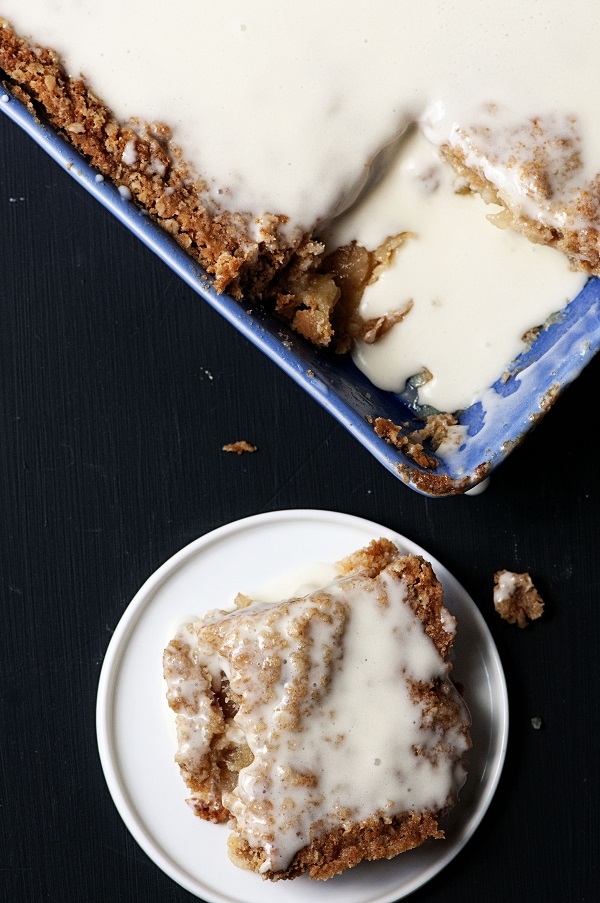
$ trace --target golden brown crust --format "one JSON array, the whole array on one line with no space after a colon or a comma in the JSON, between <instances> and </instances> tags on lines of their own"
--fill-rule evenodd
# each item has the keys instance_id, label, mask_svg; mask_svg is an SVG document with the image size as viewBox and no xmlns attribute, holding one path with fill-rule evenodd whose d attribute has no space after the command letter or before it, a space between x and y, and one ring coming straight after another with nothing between
<instances>
[{"instance_id":1,"label":"golden brown crust","mask_svg":"<svg viewBox=\"0 0 600 903\"><path fill-rule=\"evenodd\" d=\"M391 541L384 538L375 539L365 547L338 561L335 566L337 573L341 576L348 576L362 572L371 577L375 577L379 573L398 556L398 547Z\"/></svg>"},{"instance_id":2,"label":"golden brown crust","mask_svg":"<svg viewBox=\"0 0 600 903\"><path fill-rule=\"evenodd\" d=\"M425 631L435 645L442 658L447 658L453 644L455 623L448 624L444 623L443 595L442 585L436 577L431 564L421 556L407 555L394 560L389 567L392 572L406 581L407 587L408 601L413 611L424 625Z\"/></svg>"},{"instance_id":3,"label":"golden brown crust","mask_svg":"<svg viewBox=\"0 0 600 903\"><path fill-rule=\"evenodd\" d=\"M244 453L252 453L257 451L257 447L249 443L245 440L239 440L235 442L226 444L222 448L223 451L233 453L240 455Z\"/></svg>"},{"instance_id":4,"label":"golden brown crust","mask_svg":"<svg viewBox=\"0 0 600 903\"><path fill-rule=\"evenodd\" d=\"M442 157L450 163L458 176L465 180L473 191L477 192L488 202L502 207L504 212L495 217L497 224L503 228L510 227L522 233L533 243L548 245L564 253L577 268L594 275L600 275L600 229L592 224L598 223L598 209L600 205L600 175L596 178L580 196L572 201L561 218L565 224L561 227L545 225L539 220L526 215L522 210L511 206L505 197L473 166L467 164L465 154L460 148L445 146L441 148ZM548 203L548 207L552 210L552 196L549 188L551 164L537 157L521 167L522 175L529 185L534 185L536 195ZM585 223L583 228L568 225L578 221Z\"/></svg>"},{"instance_id":5,"label":"golden brown crust","mask_svg":"<svg viewBox=\"0 0 600 903\"><path fill-rule=\"evenodd\" d=\"M525 628L530 622L539 618L544 612L544 603L532 581L528 572L517 573L506 570L499 570L494 575L494 603L496 612L510 624L516 624L521 628ZM503 578L509 578L509 584L510 590L503 590L500 584Z\"/></svg>"},{"instance_id":6,"label":"golden brown crust","mask_svg":"<svg viewBox=\"0 0 600 903\"><path fill-rule=\"evenodd\" d=\"M294 878L306 872L313 879L326 880L365 860L388 859L421 845L427 839L443 839L444 833L439 829L437 820L433 815L426 813L404 813L387 821L380 819L370 819L360 823L337 829L312 842L297 853L288 868L278 872L268 871L263 874L263 878L274 881ZM232 836L229 845L230 856L242 866L258 871L261 864L260 855L237 837Z\"/></svg>"},{"instance_id":7,"label":"golden brown crust","mask_svg":"<svg viewBox=\"0 0 600 903\"><path fill-rule=\"evenodd\" d=\"M389 419L381 417L370 420L377 435L396 448L404 452L406 456L422 467L434 470L438 467L438 461L434 456L426 452L423 443L427 439L431 440L433 447L437 448L446 435L449 427L455 425L459 422L450 414L435 414L428 417L422 428L408 430L407 426L398 425Z\"/></svg>"},{"instance_id":8,"label":"golden brown crust","mask_svg":"<svg viewBox=\"0 0 600 903\"><path fill-rule=\"evenodd\" d=\"M189 801L196 814L208 821L224 821L232 813L229 853L234 863L272 881L293 878L307 871L312 878L327 879L365 859L389 858L423 843L426 839L444 837L437 820L457 801L452 793L437 811L403 811L392 817L378 811L360 822L347 818L342 825L311 836L311 841L296 853L286 868L264 871L265 851L262 846L253 847L235 828L235 788L239 771L254 760L239 725L246 694L257 694L263 705L278 698L276 689L289 652L277 619L294 616L292 634L300 644L294 653L295 677L286 684L286 704L278 706L278 724L292 731L301 731L302 719L317 706L322 706L329 686L331 659L341 647L347 616L344 602L331 600L325 590L300 599L291 599L269 608L254 607L247 597L237 597L235 613L215 613L184 631L194 649L184 640L174 640L164 652L164 671L170 688L167 697L174 711L202 706L201 722L208 725L209 740L196 762L184 731L180 738L179 762L183 778L194 793ZM402 555L391 539L379 538L336 563L336 571L349 587L364 587L366 600L373 585L367 581L381 580L377 604L388 606L386 578L402 586L405 600L421 622L450 673L448 658L455 635L455 621L443 606L443 589L429 562L419 555ZM434 765L456 758L456 730L462 738L462 749L470 748L469 723L459 696L446 676L425 684L406 675L406 687L424 736L411 748L415 757L424 756ZM222 671L219 682L202 674L202 658L210 649L228 660L227 667L235 677L237 699ZM317 678L305 643L312 644L315 623L327 624L332 645L318 657L325 671ZM292 781L314 787L316 775L294 772ZM248 807L272 805L262 798L244 803ZM259 661L254 659L252 650L260 649Z\"/></svg>"},{"instance_id":9,"label":"golden brown crust","mask_svg":"<svg viewBox=\"0 0 600 903\"><path fill-rule=\"evenodd\" d=\"M431 564L419 555L399 555L397 546L391 540L380 538L336 563L336 570L342 576L363 573L372 578L387 568L389 572L406 581L408 602L425 627L426 632L443 658L447 657L453 644L455 623L445 624L443 618L443 589L433 570Z\"/></svg>"},{"instance_id":10,"label":"golden brown crust","mask_svg":"<svg viewBox=\"0 0 600 903\"><path fill-rule=\"evenodd\" d=\"M103 176L131 192L132 199L208 272L218 293L227 290L233 297L261 304L313 344L346 353L355 339L374 342L404 317L409 308L364 323L357 311L363 291L391 261L409 232L391 236L373 252L353 243L325 257L323 244L312 234L290 241L282 231L286 217L273 214L264 216L259 241L255 239L248 214L219 209L199 174L193 174L172 142L168 124L142 122L128 126L120 123L82 78L67 77L58 55L50 49L37 47L15 34L8 23L0 18L0 68L6 72L10 88L34 113L43 111L43 115ZM504 221L533 240L559 248L581 268L591 273L600 274L600 236L597 228L552 229L507 207ZM460 149L445 147L442 153L463 179L487 200L506 203L480 173L468 165ZM600 176L577 200L576 212L582 220L597 222L600 191ZM523 166L527 181L542 199L549 195L549 179L543 160L536 157ZM422 467L435 467L435 459L421 453L417 442L402 449ZM576 165L574 153L564 152L565 167ZM396 441L388 430L385 437L395 445Z\"/></svg>"},{"instance_id":11,"label":"golden brown crust","mask_svg":"<svg viewBox=\"0 0 600 903\"><path fill-rule=\"evenodd\" d=\"M179 750L175 758L183 778L192 795L187 802L195 813L204 820L220 823L229 819L229 813L222 803L222 793L233 788L240 770L253 759L248 747L237 738L233 740L228 732L228 727L237 709L237 704L229 690L227 682L224 678L218 691L214 690L211 677L203 664L198 661L191 647L180 639L174 638L164 651L163 664L165 677L171 682L167 698L170 707L180 716L191 715L203 695L207 702L204 708L206 725L210 735L211 752L209 756L197 756L189 749ZM191 699L185 691L185 685L191 683L196 685Z\"/></svg>"},{"instance_id":12,"label":"golden brown crust","mask_svg":"<svg viewBox=\"0 0 600 903\"><path fill-rule=\"evenodd\" d=\"M314 256L313 246L302 241L293 247L286 244L280 235L281 216L266 217L262 243L249 238L243 215L218 210L206 195L204 182L190 172L172 143L168 125L161 123L140 123L135 130L118 123L112 113L83 80L67 76L57 54L46 48L35 47L14 33L9 24L0 18L0 67L8 76L8 87L36 114L40 113L104 176L119 186L128 188L134 200L195 259L211 274L218 292L227 289L234 297L260 297L265 293L276 272L286 265L294 253L300 258ZM127 146L134 148L135 162L127 163L123 160Z\"/></svg>"},{"instance_id":13,"label":"golden brown crust","mask_svg":"<svg viewBox=\"0 0 600 903\"><path fill-rule=\"evenodd\" d=\"M108 107L94 93L83 78L68 77L57 54L50 49L35 46L15 33L7 21L0 18L0 69L8 75L7 86L37 116L42 116L80 152L97 171L116 185L128 189L134 201L208 272L218 293L226 290L235 298L261 304L292 325L293 329L317 346L329 346L333 337L332 313L341 293L331 275L319 272L324 246L308 235L290 243L281 230L286 218L277 214L263 216L260 242L250 237L250 219L242 211L234 213L218 209L206 191L206 184L186 166L179 149L173 145L168 124L139 122L128 127L118 122Z\"/></svg>"}]
</instances>

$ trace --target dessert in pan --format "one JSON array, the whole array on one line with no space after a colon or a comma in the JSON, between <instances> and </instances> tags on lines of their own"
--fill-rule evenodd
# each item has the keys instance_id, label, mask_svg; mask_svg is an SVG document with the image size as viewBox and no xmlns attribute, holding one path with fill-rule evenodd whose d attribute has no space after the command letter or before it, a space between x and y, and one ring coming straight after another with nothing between
<instances>
[{"instance_id":1,"label":"dessert in pan","mask_svg":"<svg viewBox=\"0 0 600 903\"><path fill-rule=\"evenodd\" d=\"M253 4L182 1L166 22L158 0L147 2L142 23L135 3L110 1L89 9L73 0L0 0L0 64L8 91L50 124L98 171L147 214L211 277L211 293L260 311L292 331L282 339L297 366L335 390L344 382L341 403L324 402L348 426L350 404L357 436L406 482L427 494L460 493L485 477L598 348L596 275L599 271L600 133L591 92L581 89L598 76L597 29L590 0L579 0L568 11L556 0L524 10L517 0L504 3L500 30L491 0L441 5L433 19L407 2L308 2L285 11L273 0ZM570 45L569 67L547 66L547 59L563 59Z\"/></svg>"}]
</instances>

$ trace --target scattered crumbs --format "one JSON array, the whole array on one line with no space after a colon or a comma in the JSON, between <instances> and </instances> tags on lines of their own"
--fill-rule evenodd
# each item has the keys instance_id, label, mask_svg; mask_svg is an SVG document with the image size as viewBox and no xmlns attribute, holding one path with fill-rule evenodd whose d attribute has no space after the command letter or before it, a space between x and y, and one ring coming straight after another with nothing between
<instances>
[{"instance_id":1,"label":"scattered crumbs","mask_svg":"<svg viewBox=\"0 0 600 903\"><path fill-rule=\"evenodd\" d=\"M533 729L535 730L539 730L541 729L543 724L542 719L541 717L537 716L536 716L531 719L531 724Z\"/></svg>"},{"instance_id":2,"label":"scattered crumbs","mask_svg":"<svg viewBox=\"0 0 600 903\"><path fill-rule=\"evenodd\" d=\"M222 450L226 452L231 452L240 455L246 452L251 453L257 451L257 447L244 440L240 440L233 443L227 444L222 447Z\"/></svg>"},{"instance_id":3,"label":"scattered crumbs","mask_svg":"<svg viewBox=\"0 0 600 903\"><path fill-rule=\"evenodd\" d=\"M132 193L128 187L124 185L118 187L119 193L123 199L128 201L132 199Z\"/></svg>"},{"instance_id":4,"label":"scattered crumbs","mask_svg":"<svg viewBox=\"0 0 600 903\"><path fill-rule=\"evenodd\" d=\"M202 373L211 381L215 380L213 375L208 369L204 368L202 368Z\"/></svg>"},{"instance_id":5,"label":"scattered crumbs","mask_svg":"<svg viewBox=\"0 0 600 903\"><path fill-rule=\"evenodd\" d=\"M307 376L310 376L308 377L313 378L315 375L314 371L312 369L308 369L310 370L307 370Z\"/></svg>"},{"instance_id":6,"label":"scattered crumbs","mask_svg":"<svg viewBox=\"0 0 600 903\"><path fill-rule=\"evenodd\" d=\"M433 469L438 466L436 459L426 453L421 440L433 437L433 431L425 426L423 429L404 434L400 431L408 425L396 425L390 420L382 417L372 418L367 415L367 420L373 427L378 436L402 452L420 466ZM432 428L434 417L442 415L435 415L427 420Z\"/></svg>"},{"instance_id":7,"label":"scattered crumbs","mask_svg":"<svg viewBox=\"0 0 600 903\"><path fill-rule=\"evenodd\" d=\"M495 609L503 619L512 624L517 623L520 628L526 627L528 623L540 617L544 609L544 603L538 593L528 573L516 573L501 569L494 574L494 591L493 595Z\"/></svg>"},{"instance_id":8,"label":"scattered crumbs","mask_svg":"<svg viewBox=\"0 0 600 903\"><path fill-rule=\"evenodd\" d=\"M15 203L21 201L25 201L25 197L9 197L9 202L11 203Z\"/></svg>"}]
</instances>

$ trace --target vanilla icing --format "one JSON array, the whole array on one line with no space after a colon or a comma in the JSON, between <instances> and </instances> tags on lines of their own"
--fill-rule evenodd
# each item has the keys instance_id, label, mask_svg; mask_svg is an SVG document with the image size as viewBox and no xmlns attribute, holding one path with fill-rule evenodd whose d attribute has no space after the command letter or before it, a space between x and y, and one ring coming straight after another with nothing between
<instances>
[{"instance_id":1,"label":"vanilla icing","mask_svg":"<svg viewBox=\"0 0 600 903\"><path fill-rule=\"evenodd\" d=\"M501 606L511 598L522 584L523 575L505 570L500 572L496 580L493 593L493 598L495 607Z\"/></svg>"},{"instance_id":2,"label":"vanilla icing","mask_svg":"<svg viewBox=\"0 0 600 903\"><path fill-rule=\"evenodd\" d=\"M503 369L528 347L523 337L530 328L540 325L579 293L588 277L570 268L564 256L548 246L535 244L513 229L500 229L486 218L501 209L484 202L478 194L456 192L456 178L421 132L416 131L404 141L383 180L361 202L332 224L325 237L331 249L355 240L369 249L377 248L390 234L410 232L392 260L376 281L366 287L358 313L367 321L413 304L406 317L372 345L357 339L351 352L358 367L380 388L401 393L409 377L428 371L432 376L417 389L420 403L446 412L469 407L501 374Z\"/></svg>"},{"instance_id":3,"label":"vanilla icing","mask_svg":"<svg viewBox=\"0 0 600 903\"><path fill-rule=\"evenodd\" d=\"M170 647L166 652L168 695L178 714L179 759L201 762L211 747L209 673L216 687L223 672L241 705L229 729L244 738L253 755L252 762L240 771L236 787L222 799L235 818L235 833L263 854L262 871L286 869L296 852L322 833L376 816L388 819L405 812L440 812L455 798L467 775L461 760L470 743L465 731L470 722L468 711L448 677L447 666L408 601L406 577L387 569L372 580L360 575L341 580L304 597L278 603L257 603L228 615L216 613L181 629L174 644L188 646L190 659L201 666L193 675L171 671ZM411 687L441 682L461 715L442 731ZM454 633L455 619L444 609L445 630Z\"/></svg>"},{"instance_id":4,"label":"vanilla icing","mask_svg":"<svg viewBox=\"0 0 600 903\"><path fill-rule=\"evenodd\" d=\"M65 0L0 0L0 13L20 33L58 51L71 75L84 74L92 88L123 122L167 122L185 160L206 178L214 198L222 207L249 213L258 225L267 212L287 215L291 234L313 229L327 235L337 214L343 213L387 168L409 126L414 123L433 146L455 146L496 185L506 200L539 223L584 229L593 222L572 199L582 198L600 168L600 122L593 88L600 80L600 24L593 1L507 0L499 8L496 0L414 3L403 0L309 0L295 5L272 1L182 0L165 15L160 0L146 0L142 9L132 0L105 0L101 5ZM388 194L384 219L389 234L421 226L426 212L433 231L400 249L397 275L390 272L365 298L364 311L397 309L397 282L404 282L402 259L424 298L378 347L356 349L356 361L377 385L399 389L407 375L426 367L435 377L418 392L421 402L449 411L468 405L522 347L521 336L579 292L585 277L570 273L566 261L503 236L483 220L488 210L474 200L459 206L450 189L436 190L423 206L401 165L399 194ZM550 166L553 204L526 165L537 151ZM427 286L418 275L436 269L437 284ZM459 248L457 217L466 239ZM423 354L406 353L416 340ZM352 226L345 234L358 238L359 228ZM474 350L465 354L467 335Z\"/></svg>"}]
</instances>

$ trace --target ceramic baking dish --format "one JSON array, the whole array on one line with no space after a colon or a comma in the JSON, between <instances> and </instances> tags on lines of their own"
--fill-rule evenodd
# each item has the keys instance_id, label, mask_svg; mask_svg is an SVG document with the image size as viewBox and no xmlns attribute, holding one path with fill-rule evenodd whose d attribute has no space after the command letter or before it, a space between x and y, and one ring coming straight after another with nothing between
<instances>
[{"instance_id":1,"label":"ceramic baking dish","mask_svg":"<svg viewBox=\"0 0 600 903\"><path fill-rule=\"evenodd\" d=\"M379 390L358 370L350 358L314 348L285 325L263 311L215 291L208 276L172 238L95 170L51 127L38 119L6 89L0 86L0 109L40 145L47 153L189 285L339 421L391 473L421 495L439 497L461 494L479 485L526 436L562 392L573 381L598 350L600 343L600 281L591 277L582 291L538 337L529 350L513 363L483 395L479 401L460 414L461 439L443 452L426 451L431 463L422 466L414 457L377 435L372 423L379 417L400 427L403 435L424 426L410 397Z\"/></svg>"}]
</instances>

